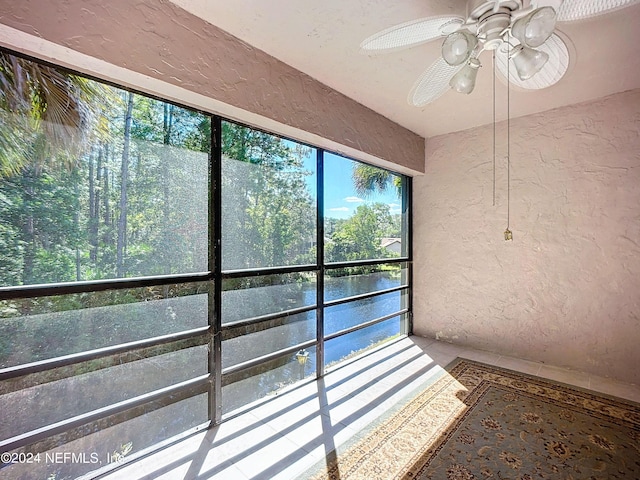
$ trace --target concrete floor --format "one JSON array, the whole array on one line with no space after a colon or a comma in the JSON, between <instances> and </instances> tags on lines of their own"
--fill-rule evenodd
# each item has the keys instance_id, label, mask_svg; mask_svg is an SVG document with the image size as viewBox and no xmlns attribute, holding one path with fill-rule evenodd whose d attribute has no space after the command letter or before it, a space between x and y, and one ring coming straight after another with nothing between
<instances>
[{"instance_id":1,"label":"concrete floor","mask_svg":"<svg viewBox=\"0 0 640 480\"><path fill-rule=\"evenodd\" d=\"M227 480L262 479L290 479L298 477L339 447L354 439L377 419L457 357L466 358L542 377L635 401L640 403L640 387L621 383L608 379L546 365L457 346L419 337L414 336L398 340L364 354L331 370L323 379L310 381L290 388L277 395L255 404L209 431L201 432L105 476L108 480L125 479L223 479Z\"/></svg>"}]
</instances>

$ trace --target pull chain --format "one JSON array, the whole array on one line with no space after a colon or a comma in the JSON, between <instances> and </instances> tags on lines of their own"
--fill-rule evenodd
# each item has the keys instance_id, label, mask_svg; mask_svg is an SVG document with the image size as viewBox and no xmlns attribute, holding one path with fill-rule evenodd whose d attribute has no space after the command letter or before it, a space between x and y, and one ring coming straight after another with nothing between
<instances>
[{"instance_id":1,"label":"pull chain","mask_svg":"<svg viewBox=\"0 0 640 480\"><path fill-rule=\"evenodd\" d=\"M508 41L507 68L507 184L507 228L504 233L505 241L509 241L513 240L513 235L509 228L510 226L510 85L511 81L510 74L510 61L511 45Z\"/></svg>"},{"instance_id":2,"label":"pull chain","mask_svg":"<svg viewBox=\"0 0 640 480\"><path fill-rule=\"evenodd\" d=\"M495 89L496 83L496 55L495 48L492 52L493 74L493 198L492 205L495 206L496 202L496 93Z\"/></svg>"}]
</instances>

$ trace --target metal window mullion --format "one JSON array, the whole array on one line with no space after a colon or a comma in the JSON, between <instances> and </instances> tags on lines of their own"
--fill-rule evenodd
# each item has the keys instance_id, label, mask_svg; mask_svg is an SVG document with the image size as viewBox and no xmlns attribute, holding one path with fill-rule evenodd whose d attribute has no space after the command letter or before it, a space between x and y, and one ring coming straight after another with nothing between
<instances>
[{"instance_id":1,"label":"metal window mullion","mask_svg":"<svg viewBox=\"0 0 640 480\"><path fill-rule=\"evenodd\" d=\"M403 326L403 330L402 330L405 335L413 335L413 291L411 287L407 289L407 295L405 300L407 312L406 319ZM410 262L408 265L408 273L407 271L408 281L409 285L412 285L413 269L413 264Z\"/></svg>"},{"instance_id":2,"label":"metal window mullion","mask_svg":"<svg viewBox=\"0 0 640 480\"><path fill-rule=\"evenodd\" d=\"M280 275L292 273L307 272L315 271L317 268L315 264L313 265L293 265L273 267L266 267L253 269L227 270L222 272L222 279L242 278L246 278L259 276L276 275Z\"/></svg>"},{"instance_id":3,"label":"metal window mullion","mask_svg":"<svg viewBox=\"0 0 640 480\"><path fill-rule=\"evenodd\" d=\"M407 335L413 335L413 274L414 270L413 261L413 181L411 177L405 176L406 192L406 207L408 211L407 218L407 254L409 258L408 269L408 281L409 287L408 291L407 306L409 310L407 314Z\"/></svg>"},{"instance_id":4,"label":"metal window mullion","mask_svg":"<svg viewBox=\"0 0 640 480\"><path fill-rule=\"evenodd\" d=\"M210 209L210 219L213 214L213 222L210 221L209 267L214 273L214 280L213 291L209 298L209 323L211 327L211 336L209 354L209 368L211 384L209 394L209 418L211 425L220 424L222 417L222 354L221 350L222 310L222 208L222 119L218 116L212 116L211 141Z\"/></svg>"},{"instance_id":5,"label":"metal window mullion","mask_svg":"<svg viewBox=\"0 0 640 480\"><path fill-rule=\"evenodd\" d=\"M310 306L306 306L274 313L257 316L235 321L225 323L220 327L224 330L245 326L290 316L296 315L314 310L317 308L314 304Z\"/></svg>"},{"instance_id":6,"label":"metal window mullion","mask_svg":"<svg viewBox=\"0 0 640 480\"><path fill-rule=\"evenodd\" d=\"M407 308L402 310L362 323L333 333L326 336L325 340L330 340L369 327L401 315L408 312Z\"/></svg>"},{"instance_id":7,"label":"metal window mullion","mask_svg":"<svg viewBox=\"0 0 640 480\"><path fill-rule=\"evenodd\" d=\"M91 293L108 290L128 289L175 284L204 282L211 278L210 272L199 272L197 273L163 275L153 276L95 280L46 284L26 285L6 287L0 287L0 300L7 300L21 298L31 298L82 293Z\"/></svg>"},{"instance_id":8,"label":"metal window mullion","mask_svg":"<svg viewBox=\"0 0 640 480\"><path fill-rule=\"evenodd\" d=\"M118 354L125 353L143 348L170 343L185 339L196 337L208 331L210 327L199 327L199 328L173 334L111 346L101 348L40 361L0 369L0 382L29 374L39 373L57 368Z\"/></svg>"},{"instance_id":9,"label":"metal window mullion","mask_svg":"<svg viewBox=\"0 0 640 480\"><path fill-rule=\"evenodd\" d=\"M326 307L330 307L347 303L355 301L363 300L399 291L406 290L408 287L408 285L400 285L398 286L382 290L366 293L338 299L325 302L324 305Z\"/></svg>"},{"instance_id":10,"label":"metal window mullion","mask_svg":"<svg viewBox=\"0 0 640 480\"><path fill-rule=\"evenodd\" d=\"M64 420L0 441L0 450L4 452L14 450L37 442L47 438L70 430L77 427L106 418L112 415L121 413L139 406L159 400L166 399L166 405L174 403L177 398L176 393L195 390L207 383L209 375L203 375L198 377L113 404Z\"/></svg>"},{"instance_id":11,"label":"metal window mullion","mask_svg":"<svg viewBox=\"0 0 640 480\"><path fill-rule=\"evenodd\" d=\"M376 259L358 260L354 261L342 262L333 262L325 264L325 269L329 270L332 269L336 269L353 267L368 266L376 265L393 264L401 263L409 261L409 259L404 257L394 257L396 258Z\"/></svg>"},{"instance_id":12,"label":"metal window mullion","mask_svg":"<svg viewBox=\"0 0 640 480\"><path fill-rule=\"evenodd\" d=\"M413 241L412 234L412 179L407 176L403 176L402 185L402 229L405 233L405 237L402 242L402 248L401 255L410 258L407 264L406 279L405 283L409 285L407 296L401 299L402 306L408 310L404 320L401 323L401 330L403 334L411 335L413 330L412 312L413 296L412 285L413 268L412 245Z\"/></svg>"},{"instance_id":13,"label":"metal window mullion","mask_svg":"<svg viewBox=\"0 0 640 480\"><path fill-rule=\"evenodd\" d=\"M324 165L324 150L319 148L316 150L316 167L317 193L316 197L317 217L316 231L317 229L316 250L317 254L316 263L318 269L316 286L317 284L316 299L317 304L316 319L316 374L317 378L323 377L325 372L324 329L324 278L325 274L324 253Z\"/></svg>"},{"instance_id":14,"label":"metal window mullion","mask_svg":"<svg viewBox=\"0 0 640 480\"><path fill-rule=\"evenodd\" d=\"M225 368L222 372L223 376L227 376L234 373L252 368L278 358L281 357L292 354L300 350L313 346L317 342L314 340L310 340L282 349L233 365Z\"/></svg>"}]
</instances>

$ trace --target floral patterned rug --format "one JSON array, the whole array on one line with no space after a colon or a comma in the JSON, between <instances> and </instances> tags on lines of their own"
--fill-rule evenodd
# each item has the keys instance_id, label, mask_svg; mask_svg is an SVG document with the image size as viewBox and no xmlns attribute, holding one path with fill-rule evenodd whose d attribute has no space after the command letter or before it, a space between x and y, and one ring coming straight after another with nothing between
<instances>
[{"instance_id":1,"label":"floral patterned rug","mask_svg":"<svg viewBox=\"0 0 640 480\"><path fill-rule=\"evenodd\" d=\"M476 479L515 479L519 480L552 479L640 479L640 405L635 403L468 360L457 359L442 375L346 450L335 455L307 478L341 480L421 479L471 480Z\"/></svg>"}]
</instances>

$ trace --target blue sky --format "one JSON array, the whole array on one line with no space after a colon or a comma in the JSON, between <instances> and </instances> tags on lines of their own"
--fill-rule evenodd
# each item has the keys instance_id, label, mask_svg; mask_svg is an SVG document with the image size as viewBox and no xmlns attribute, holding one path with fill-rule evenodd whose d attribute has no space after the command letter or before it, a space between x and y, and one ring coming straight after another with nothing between
<instances>
[{"instance_id":1,"label":"blue sky","mask_svg":"<svg viewBox=\"0 0 640 480\"><path fill-rule=\"evenodd\" d=\"M389 205L391 214L401 213L401 201L393 187L384 193L376 193L366 197L358 196L354 189L351 175L353 162L338 156L326 152L324 158L325 180L325 204L324 208L325 217L342 218L347 218L351 216L359 205L379 202ZM315 150L312 155L305 159L305 169L315 172ZM307 180L312 192L316 192L315 183L315 174Z\"/></svg>"}]
</instances>

